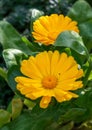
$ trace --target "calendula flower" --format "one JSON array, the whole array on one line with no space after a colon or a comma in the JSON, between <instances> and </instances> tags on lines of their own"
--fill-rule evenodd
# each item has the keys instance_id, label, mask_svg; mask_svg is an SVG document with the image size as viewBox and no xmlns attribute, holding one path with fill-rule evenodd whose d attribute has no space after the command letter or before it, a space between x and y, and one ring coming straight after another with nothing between
<instances>
[{"instance_id":1,"label":"calendula flower","mask_svg":"<svg viewBox=\"0 0 92 130\"><path fill-rule=\"evenodd\" d=\"M15 80L18 84L17 85L17 89L26 97L30 99L34 100L40 97L41 97L40 106L42 108L47 108L49 103L51 102L51 98L53 97L59 102L61 102L69 100L72 98L77 98L78 96L78 95L72 92L71 91L71 90L75 90L80 88L83 86L82 82L83 81L77 80L83 76L83 71L82 69L78 69L78 65L72 56L67 56L67 54L65 53L61 53L61 54L57 51L51 52L53 51L45 51L38 54L34 57L35 56L30 56L28 60L23 60L21 64L21 71L24 76L19 76L15 78Z\"/></svg>"},{"instance_id":2,"label":"calendula flower","mask_svg":"<svg viewBox=\"0 0 92 130\"><path fill-rule=\"evenodd\" d=\"M68 30L79 32L77 25L77 22L70 20L72 19L67 16L64 17L64 15L61 15L53 14L49 16L42 16L33 23L33 32L32 32L34 39L35 37L36 42L39 42L46 45L54 44L54 42L60 33L65 31Z\"/></svg>"}]
</instances>

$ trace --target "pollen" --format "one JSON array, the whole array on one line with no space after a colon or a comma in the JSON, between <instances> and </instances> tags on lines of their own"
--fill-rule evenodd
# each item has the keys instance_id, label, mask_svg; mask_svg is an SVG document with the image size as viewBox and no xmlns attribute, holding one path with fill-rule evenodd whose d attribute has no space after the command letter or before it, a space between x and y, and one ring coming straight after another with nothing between
<instances>
[{"instance_id":1,"label":"pollen","mask_svg":"<svg viewBox=\"0 0 92 130\"><path fill-rule=\"evenodd\" d=\"M54 76L46 76L48 77L44 77L42 81L42 84L45 89L52 89L56 87L57 83L57 78Z\"/></svg>"}]
</instances>

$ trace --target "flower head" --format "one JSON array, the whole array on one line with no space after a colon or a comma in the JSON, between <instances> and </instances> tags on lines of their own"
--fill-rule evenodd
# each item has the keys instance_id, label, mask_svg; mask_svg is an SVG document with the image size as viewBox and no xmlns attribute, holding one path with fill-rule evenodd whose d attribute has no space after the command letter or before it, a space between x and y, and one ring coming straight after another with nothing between
<instances>
[{"instance_id":1,"label":"flower head","mask_svg":"<svg viewBox=\"0 0 92 130\"><path fill-rule=\"evenodd\" d=\"M28 60L23 60L21 64L21 72L25 75L23 76L19 76L15 78L16 82L18 83L17 85L17 89L24 95L28 98L34 100L40 97L42 97L40 103L40 107L42 108L46 108L51 101L52 96L53 97L59 102L61 102L69 100L72 98L74 98L78 97L78 95L72 92L71 91L71 90L75 90L82 87L83 86L82 81L78 80L79 78L83 76L83 71L82 69L78 69L78 65L72 56L67 56L67 54L65 53L61 53L61 54L57 51L52 52L52 51L45 51L38 54L34 57L35 56L30 56Z\"/></svg>"},{"instance_id":2,"label":"flower head","mask_svg":"<svg viewBox=\"0 0 92 130\"><path fill-rule=\"evenodd\" d=\"M77 22L70 20L72 19L67 16L63 17L65 16L62 15L53 14L49 16L42 16L33 23L33 33L32 31L33 36L36 40L36 42L39 42L46 45L54 44L54 42L60 33L64 31L70 30L74 31L79 32L77 25L76 27L77 23Z\"/></svg>"}]
</instances>

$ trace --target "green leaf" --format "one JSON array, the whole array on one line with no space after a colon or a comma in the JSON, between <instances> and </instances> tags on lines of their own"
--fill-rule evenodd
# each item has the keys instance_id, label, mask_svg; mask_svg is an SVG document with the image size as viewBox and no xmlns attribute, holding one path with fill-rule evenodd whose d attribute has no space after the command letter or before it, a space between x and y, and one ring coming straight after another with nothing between
<instances>
[{"instance_id":1,"label":"green leaf","mask_svg":"<svg viewBox=\"0 0 92 130\"><path fill-rule=\"evenodd\" d=\"M77 121L78 119L78 117L82 116L84 113L84 109L76 108L71 108L71 102L69 105L69 103L65 105L62 102L62 106L61 104L54 104L54 106L52 105L47 108L48 109L42 109L38 107L40 106L36 105L32 111L28 111L28 110L22 113L24 114L21 115L10 123L5 126L8 128L10 129L8 130L21 130L19 129L24 130L46 130L50 128L53 128L50 130L57 130L55 129L59 127L58 126L71 121L77 117ZM66 127L68 127L69 128L73 126L70 125ZM61 116L62 121L60 120L59 119L60 119ZM56 124L57 125L52 125L52 124ZM60 121L58 123L58 120ZM51 126L51 127L48 126Z\"/></svg>"},{"instance_id":2,"label":"green leaf","mask_svg":"<svg viewBox=\"0 0 92 130\"><path fill-rule=\"evenodd\" d=\"M70 122L66 124L62 126L61 126L55 130L72 130L73 126L74 126L74 122Z\"/></svg>"},{"instance_id":3,"label":"green leaf","mask_svg":"<svg viewBox=\"0 0 92 130\"><path fill-rule=\"evenodd\" d=\"M1 130L11 130L6 126L4 126L4 127L0 129Z\"/></svg>"},{"instance_id":4,"label":"green leaf","mask_svg":"<svg viewBox=\"0 0 92 130\"><path fill-rule=\"evenodd\" d=\"M80 34L82 37L86 46L88 49L90 51L92 47L92 34L91 36L92 32L92 8L86 1L82 0L79 0L76 2L75 3L70 9L67 15L73 19L71 20L74 20L78 22L79 30L80 30Z\"/></svg>"},{"instance_id":5,"label":"green leaf","mask_svg":"<svg viewBox=\"0 0 92 130\"><path fill-rule=\"evenodd\" d=\"M4 78L5 80L6 82L7 80L7 71L4 69L0 67L0 76Z\"/></svg>"},{"instance_id":6,"label":"green leaf","mask_svg":"<svg viewBox=\"0 0 92 130\"><path fill-rule=\"evenodd\" d=\"M0 109L0 127L1 127L5 124L9 122L10 122L11 115L10 114L10 113L2 109Z\"/></svg>"},{"instance_id":7,"label":"green leaf","mask_svg":"<svg viewBox=\"0 0 92 130\"><path fill-rule=\"evenodd\" d=\"M8 128L10 129L8 130L20 130L18 129L25 130L44 130L44 129L46 130L50 128L52 129L50 130L56 130L57 127L61 125L61 126L66 123L68 123L74 120L75 121L77 122L78 119L83 116L85 112L85 108L77 107L76 106L74 103L75 102L66 102L59 104L61 103L58 103L54 102L54 104L50 104L48 108L46 109L41 109L39 106L39 104L35 104L37 105L30 111L28 110L23 112L23 113L10 123L5 126ZM82 121L81 119L80 123Z\"/></svg>"},{"instance_id":8,"label":"green leaf","mask_svg":"<svg viewBox=\"0 0 92 130\"><path fill-rule=\"evenodd\" d=\"M87 55L88 58L88 52L86 48L83 43L82 39L79 34L73 31L64 31L66 32L62 32L58 37L55 42L54 46L63 47L68 47L72 49L78 53L85 56Z\"/></svg>"},{"instance_id":9,"label":"green leaf","mask_svg":"<svg viewBox=\"0 0 92 130\"><path fill-rule=\"evenodd\" d=\"M88 80L92 80L92 69L91 72L88 78Z\"/></svg>"},{"instance_id":10,"label":"green leaf","mask_svg":"<svg viewBox=\"0 0 92 130\"><path fill-rule=\"evenodd\" d=\"M77 99L76 99L75 103L77 107L83 108L87 110L86 111L83 115L83 116L80 117L78 121L80 122L80 120L84 121L89 120L92 116L92 99L91 101L92 97L92 87L88 88L82 91L80 97Z\"/></svg>"},{"instance_id":11,"label":"green leaf","mask_svg":"<svg viewBox=\"0 0 92 130\"><path fill-rule=\"evenodd\" d=\"M19 116L21 112L23 107L23 103L21 99L20 98L16 98L12 100L12 118L13 120Z\"/></svg>"},{"instance_id":12,"label":"green leaf","mask_svg":"<svg viewBox=\"0 0 92 130\"><path fill-rule=\"evenodd\" d=\"M5 127L6 128L10 130L44 130L46 127L47 126L49 125L49 119L48 121L49 117L43 117L42 119L42 117L38 115L39 116L35 116L35 114L31 115L31 113L32 112L28 111L26 112L25 112L16 119L14 120ZM0 130L5 130L3 128Z\"/></svg>"},{"instance_id":13,"label":"green leaf","mask_svg":"<svg viewBox=\"0 0 92 130\"><path fill-rule=\"evenodd\" d=\"M90 19L92 19L92 9L90 5L84 0L79 0L76 2L75 3L70 9L67 15L73 19L74 20L78 21L79 24L89 20Z\"/></svg>"},{"instance_id":14,"label":"green leaf","mask_svg":"<svg viewBox=\"0 0 92 130\"><path fill-rule=\"evenodd\" d=\"M11 89L15 92L16 90L16 86L15 77L20 76L18 75L22 75L20 71L20 67L16 65L14 66L13 66L9 69L7 74L8 82L9 85Z\"/></svg>"},{"instance_id":15,"label":"green leaf","mask_svg":"<svg viewBox=\"0 0 92 130\"><path fill-rule=\"evenodd\" d=\"M31 49L34 53L35 54L40 51L43 51L44 50L41 45L37 44L38 43L31 42L24 36L23 35L22 39L24 43L26 43L29 48L31 48Z\"/></svg>"},{"instance_id":16,"label":"green leaf","mask_svg":"<svg viewBox=\"0 0 92 130\"><path fill-rule=\"evenodd\" d=\"M24 43L23 42L19 33L14 29L12 25L5 21L1 21L0 24L0 41L4 49L10 49L11 48L20 50L24 52L25 53L30 55L32 51L31 52L31 48L30 50L29 47Z\"/></svg>"},{"instance_id":17,"label":"green leaf","mask_svg":"<svg viewBox=\"0 0 92 130\"><path fill-rule=\"evenodd\" d=\"M27 55L21 51L16 49L5 49L3 52L3 56L6 63L7 69L8 67L7 74L7 80L8 84L13 91L15 92L16 90L16 83L14 79L16 76L21 75L20 71L20 67L21 61L25 58L27 58Z\"/></svg>"},{"instance_id":18,"label":"green leaf","mask_svg":"<svg viewBox=\"0 0 92 130\"><path fill-rule=\"evenodd\" d=\"M79 120L77 119L82 116L86 111L86 109L82 108L72 108L68 110L65 114L60 117L61 122L63 119L64 122L73 121Z\"/></svg>"},{"instance_id":19,"label":"green leaf","mask_svg":"<svg viewBox=\"0 0 92 130\"><path fill-rule=\"evenodd\" d=\"M27 55L21 51L16 49L5 49L3 52L3 56L7 66L9 68L14 65L18 65L17 64L21 62L19 61L21 61L23 57L27 57Z\"/></svg>"},{"instance_id":20,"label":"green leaf","mask_svg":"<svg viewBox=\"0 0 92 130\"><path fill-rule=\"evenodd\" d=\"M30 9L31 15L31 21L33 22L41 16L44 15L44 12L37 9Z\"/></svg>"},{"instance_id":21,"label":"green leaf","mask_svg":"<svg viewBox=\"0 0 92 130\"><path fill-rule=\"evenodd\" d=\"M82 24L79 24L80 34L82 36L85 43L85 45L88 49L90 51L92 47L92 34L91 36L92 32L92 17L91 20L83 22Z\"/></svg>"}]
</instances>

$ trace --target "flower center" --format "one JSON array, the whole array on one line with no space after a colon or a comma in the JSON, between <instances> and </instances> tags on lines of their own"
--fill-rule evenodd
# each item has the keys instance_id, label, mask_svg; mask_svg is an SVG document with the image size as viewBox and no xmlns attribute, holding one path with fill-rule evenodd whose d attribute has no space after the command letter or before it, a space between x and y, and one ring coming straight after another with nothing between
<instances>
[{"instance_id":1,"label":"flower center","mask_svg":"<svg viewBox=\"0 0 92 130\"><path fill-rule=\"evenodd\" d=\"M57 83L57 78L54 76L46 76L48 77L44 77L42 81L42 84L44 88L48 89L52 89L56 87Z\"/></svg>"}]
</instances>

